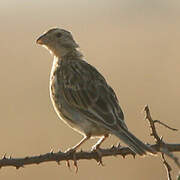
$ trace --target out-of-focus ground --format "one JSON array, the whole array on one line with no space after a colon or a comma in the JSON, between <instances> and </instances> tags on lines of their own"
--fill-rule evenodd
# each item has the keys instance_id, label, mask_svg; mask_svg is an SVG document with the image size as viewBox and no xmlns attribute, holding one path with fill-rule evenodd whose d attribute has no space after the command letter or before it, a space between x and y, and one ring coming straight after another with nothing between
<instances>
[{"instance_id":1,"label":"out-of-focus ground","mask_svg":"<svg viewBox=\"0 0 180 180\"><path fill-rule=\"evenodd\" d=\"M125 114L127 124L130 130L145 142L153 143L148 124L143 118L142 109L145 104L149 104L154 118L162 121L173 127L180 129L179 113L180 105L180 2L172 0L149 1L125 0L115 1L101 0L97 1L79 0L26 1L20 0L9 1L1 0L0 5L0 20L1 24L0 33L0 112L1 116L0 135L1 146L0 151L1 156L5 153L14 157L19 157L42 154L54 149L54 151L65 150L79 141L83 137L72 130L60 121L54 111L49 98L49 77L52 61L51 55L44 49L35 44L35 40L43 31L55 26L72 31L75 38L80 45L81 49L89 63L96 66L115 90ZM78 174L69 171L64 161L59 167L56 163L47 163L29 166L17 170L11 167L1 169L0 179L7 180L24 180L41 179L45 180L54 179L76 179L81 180L88 179L107 180L111 179L115 180L120 179L126 180L133 179L141 180L166 179L166 172L159 157L133 158L129 156L124 159L120 157L114 157L104 158L105 167L98 167L95 161L80 161ZM160 126L159 134L163 136L165 141L172 143L180 143L180 137L179 132L172 132ZM120 141L117 138L112 137L103 144L105 148ZM96 140L91 140L81 148L88 150ZM173 178L178 174L177 168L173 165Z\"/></svg>"}]
</instances>

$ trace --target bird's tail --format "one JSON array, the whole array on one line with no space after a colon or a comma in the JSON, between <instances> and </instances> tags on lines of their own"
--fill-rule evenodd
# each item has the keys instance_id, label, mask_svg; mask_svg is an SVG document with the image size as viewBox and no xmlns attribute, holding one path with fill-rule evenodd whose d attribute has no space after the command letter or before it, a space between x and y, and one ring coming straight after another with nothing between
<instances>
[{"instance_id":1,"label":"bird's tail","mask_svg":"<svg viewBox=\"0 0 180 180\"><path fill-rule=\"evenodd\" d=\"M115 135L126 144L130 147L131 150L140 155L146 155L147 153L152 154L156 154L156 151L154 150L149 146L145 144L137 138L131 133L126 129L125 130L124 128L119 131L114 131L113 134Z\"/></svg>"}]
</instances>

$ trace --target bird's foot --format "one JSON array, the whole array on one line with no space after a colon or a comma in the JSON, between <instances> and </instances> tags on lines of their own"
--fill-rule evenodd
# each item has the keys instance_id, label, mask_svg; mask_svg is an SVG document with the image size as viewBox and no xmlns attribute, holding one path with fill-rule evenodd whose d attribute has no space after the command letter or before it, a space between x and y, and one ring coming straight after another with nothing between
<instances>
[{"instance_id":1,"label":"bird's foot","mask_svg":"<svg viewBox=\"0 0 180 180\"><path fill-rule=\"evenodd\" d=\"M66 156L71 156L73 157L69 159L72 159L74 163L75 170L76 174L78 172L78 168L76 156L76 149L74 148L70 148L68 149L64 152L68 155ZM67 163L70 170L70 165L68 160Z\"/></svg>"},{"instance_id":2,"label":"bird's foot","mask_svg":"<svg viewBox=\"0 0 180 180\"><path fill-rule=\"evenodd\" d=\"M104 166L102 159L102 153L100 147L98 145L94 145L91 149L91 152L96 152L97 154L97 159L96 159L98 163L98 165Z\"/></svg>"}]
</instances>

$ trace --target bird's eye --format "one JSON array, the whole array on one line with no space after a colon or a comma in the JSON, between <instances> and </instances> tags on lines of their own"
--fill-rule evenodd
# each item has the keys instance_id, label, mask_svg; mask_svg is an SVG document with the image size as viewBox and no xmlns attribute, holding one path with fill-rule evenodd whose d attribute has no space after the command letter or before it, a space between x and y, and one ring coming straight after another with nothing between
<instances>
[{"instance_id":1,"label":"bird's eye","mask_svg":"<svg viewBox=\"0 0 180 180\"><path fill-rule=\"evenodd\" d=\"M61 33L57 33L56 36L57 38L58 36L58 38L62 36L62 34Z\"/></svg>"}]
</instances>

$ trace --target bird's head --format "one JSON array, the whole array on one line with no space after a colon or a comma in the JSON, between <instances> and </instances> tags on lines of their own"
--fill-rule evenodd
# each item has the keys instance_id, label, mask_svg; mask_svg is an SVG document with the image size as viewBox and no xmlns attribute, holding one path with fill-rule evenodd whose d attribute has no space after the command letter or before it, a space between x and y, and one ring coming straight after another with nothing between
<instances>
[{"instance_id":1,"label":"bird's head","mask_svg":"<svg viewBox=\"0 0 180 180\"><path fill-rule=\"evenodd\" d=\"M79 47L77 43L74 40L70 32L67 31L63 29L56 28L52 28L46 32L37 39L36 43L42 45L48 49L51 53L58 57L62 57Z\"/></svg>"}]
</instances>

